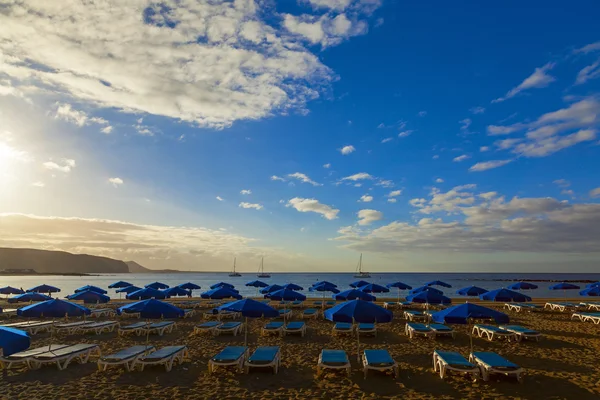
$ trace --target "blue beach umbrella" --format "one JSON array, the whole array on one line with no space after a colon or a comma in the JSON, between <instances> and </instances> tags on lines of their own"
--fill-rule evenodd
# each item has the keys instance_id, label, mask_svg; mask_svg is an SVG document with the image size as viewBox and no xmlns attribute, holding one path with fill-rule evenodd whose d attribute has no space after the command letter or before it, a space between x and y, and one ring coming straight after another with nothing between
<instances>
[{"instance_id":1,"label":"blue beach umbrella","mask_svg":"<svg viewBox=\"0 0 600 400\"><path fill-rule=\"evenodd\" d=\"M2 351L3 356L9 356L16 353L23 351L29 348L30 344L30 338L27 332L20 330L8 327L4 327L0 326L0 347Z\"/></svg>"},{"instance_id":2,"label":"blue beach umbrella","mask_svg":"<svg viewBox=\"0 0 600 400\"><path fill-rule=\"evenodd\" d=\"M371 302L376 301L376 297L368 293L361 291L357 289L350 289L339 293L332 296L335 300L346 300L344 301L353 300L357 300L357 299L365 301L369 301Z\"/></svg>"},{"instance_id":3,"label":"blue beach umbrella","mask_svg":"<svg viewBox=\"0 0 600 400\"><path fill-rule=\"evenodd\" d=\"M137 300L158 299L165 299L165 294L159 290L153 288L147 287L148 288L141 289L137 291L127 294L126 298L130 300Z\"/></svg>"},{"instance_id":4,"label":"blue beach umbrella","mask_svg":"<svg viewBox=\"0 0 600 400\"><path fill-rule=\"evenodd\" d=\"M422 291L417 293L407 296L406 300L410 302L424 304L428 305L431 304L445 304L443 305L451 304L451 299L441 294L431 291Z\"/></svg>"},{"instance_id":5,"label":"blue beach umbrella","mask_svg":"<svg viewBox=\"0 0 600 400\"><path fill-rule=\"evenodd\" d=\"M487 290L476 286L469 286L458 290L456 293L463 296L472 296L476 297L482 294L487 292Z\"/></svg>"},{"instance_id":6,"label":"blue beach umbrella","mask_svg":"<svg viewBox=\"0 0 600 400\"><path fill-rule=\"evenodd\" d=\"M125 293L129 294L142 289L142 288L135 286L131 285L133 286L124 287L117 290L116 289L116 293Z\"/></svg>"},{"instance_id":7,"label":"blue beach umbrella","mask_svg":"<svg viewBox=\"0 0 600 400\"><path fill-rule=\"evenodd\" d=\"M51 297L40 293L30 292L22 294L20 294L8 299L8 303L31 302L35 302L46 301L51 299Z\"/></svg>"},{"instance_id":8,"label":"blue beach umbrella","mask_svg":"<svg viewBox=\"0 0 600 400\"><path fill-rule=\"evenodd\" d=\"M414 289L410 290L409 294L412 295L422 292L426 291L427 292L431 292L435 293L439 295L443 295L443 292L440 290L432 287L426 286L422 286Z\"/></svg>"},{"instance_id":9,"label":"blue beach umbrella","mask_svg":"<svg viewBox=\"0 0 600 400\"><path fill-rule=\"evenodd\" d=\"M275 284L273 284L266 287L265 287L259 291L262 294L268 294L275 291L283 289L283 286Z\"/></svg>"},{"instance_id":10,"label":"blue beach umbrella","mask_svg":"<svg viewBox=\"0 0 600 400\"><path fill-rule=\"evenodd\" d=\"M93 304L106 303L110 301L110 297L100 293L90 290L86 291L82 291L66 297L68 300L77 301L82 301L87 304Z\"/></svg>"},{"instance_id":11,"label":"blue beach umbrella","mask_svg":"<svg viewBox=\"0 0 600 400\"><path fill-rule=\"evenodd\" d=\"M321 285L327 285L331 287L337 288L339 286L335 284L327 281L322 280L324 281L318 281L314 283L311 287L315 287Z\"/></svg>"},{"instance_id":12,"label":"blue beach umbrella","mask_svg":"<svg viewBox=\"0 0 600 400\"><path fill-rule=\"evenodd\" d=\"M247 318L274 318L279 316L279 311L265 304L252 299L244 299L228 303L217 308L220 311L226 311L239 313L246 318L245 329L245 339L244 346L247 346L248 327Z\"/></svg>"},{"instance_id":13,"label":"blue beach umbrella","mask_svg":"<svg viewBox=\"0 0 600 400\"><path fill-rule=\"evenodd\" d=\"M453 287L449 284L442 281L437 280L433 280L435 281L432 281L425 283L425 286L440 286L448 288L452 288Z\"/></svg>"},{"instance_id":14,"label":"blue beach umbrella","mask_svg":"<svg viewBox=\"0 0 600 400\"><path fill-rule=\"evenodd\" d=\"M137 302L118 308L116 312L120 315L123 313L139 313L142 318L154 319L165 318L175 318L184 316L185 311L171 304L154 299L150 299Z\"/></svg>"},{"instance_id":15,"label":"blue beach umbrella","mask_svg":"<svg viewBox=\"0 0 600 400\"><path fill-rule=\"evenodd\" d=\"M600 282L593 282L595 283L590 283L586 285L586 288L600 287Z\"/></svg>"},{"instance_id":16,"label":"blue beach umbrella","mask_svg":"<svg viewBox=\"0 0 600 400\"><path fill-rule=\"evenodd\" d=\"M267 298L278 301L294 301L298 300L302 301L306 300L306 296L293 290L287 289L281 289L276 291L275 291L265 295L264 297Z\"/></svg>"},{"instance_id":17,"label":"blue beach umbrella","mask_svg":"<svg viewBox=\"0 0 600 400\"><path fill-rule=\"evenodd\" d=\"M235 287L235 286L229 283L224 282L220 282L210 286L211 289L221 288L222 287L232 289L236 288Z\"/></svg>"},{"instance_id":18,"label":"blue beach umbrella","mask_svg":"<svg viewBox=\"0 0 600 400\"><path fill-rule=\"evenodd\" d=\"M521 293L510 290L505 288L493 290L479 296L481 300L485 300L499 302L528 302L532 301L532 298Z\"/></svg>"},{"instance_id":19,"label":"blue beach umbrella","mask_svg":"<svg viewBox=\"0 0 600 400\"><path fill-rule=\"evenodd\" d=\"M108 288L124 288L130 286L132 286L132 284L125 281L118 281L109 285Z\"/></svg>"},{"instance_id":20,"label":"blue beach umbrella","mask_svg":"<svg viewBox=\"0 0 600 400\"><path fill-rule=\"evenodd\" d=\"M228 299L226 298L242 299L242 296L237 292L229 288L221 287L217 287L219 288L212 289L201 294L201 297L205 299Z\"/></svg>"},{"instance_id":21,"label":"blue beach umbrella","mask_svg":"<svg viewBox=\"0 0 600 400\"><path fill-rule=\"evenodd\" d=\"M412 288L412 286L411 286L399 281L395 281L397 282L390 283L386 285L386 287L391 288L397 288L398 290L398 303L400 300L400 291L403 290L411 290Z\"/></svg>"},{"instance_id":22,"label":"blue beach umbrella","mask_svg":"<svg viewBox=\"0 0 600 400\"><path fill-rule=\"evenodd\" d=\"M583 296L600 296L600 287L589 287L579 292L580 295Z\"/></svg>"},{"instance_id":23,"label":"blue beach umbrella","mask_svg":"<svg viewBox=\"0 0 600 400\"><path fill-rule=\"evenodd\" d=\"M330 292L334 294L336 294L340 293L340 292L335 285L330 283L330 282L323 281L317 284L316 284L309 288L309 291L314 292L312 291L321 292L322 294L323 300L321 305L323 310L324 309L325 303L325 294L326 292Z\"/></svg>"},{"instance_id":24,"label":"blue beach umbrella","mask_svg":"<svg viewBox=\"0 0 600 400\"><path fill-rule=\"evenodd\" d=\"M284 289L287 289L295 291L303 291L304 289L304 288L296 284L292 283L287 283L289 284L285 284L281 287Z\"/></svg>"},{"instance_id":25,"label":"blue beach umbrella","mask_svg":"<svg viewBox=\"0 0 600 400\"><path fill-rule=\"evenodd\" d=\"M556 284L549 287L550 290L562 290L563 292L564 297L566 298L566 290L576 290L581 288L577 285L572 284L567 282L562 282Z\"/></svg>"},{"instance_id":26,"label":"blue beach umbrella","mask_svg":"<svg viewBox=\"0 0 600 400\"><path fill-rule=\"evenodd\" d=\"M51 294L52 293L56 293L61 291L62 290L56 287L44 284L42 284L26 290L26 292L45 293Z\"/></svg>"},{"instance_id":27,"label":"blue beach umbrella","mask_svg":"<svg viewBox=\"0 0 600 400\"><path fill-rule=\"evenodd\" d=\"M359 280L354 282L349 285L351 287L356 288L370 284L371 283L363 280Z\"/></svg>"},{"instance_id":28,"label":"blue beach umbrella","mask_svg":"<svg viewBox=\"0 0 600 400\"><path fill-rule=\"evenodd\" d=\"M337 305L325 311L324 316L327 320L334 322L356 323L388 323L392 321L393 317L393 313L371 302L360 300L352 300ZM360 335L357 334L357 355L360 360Z\"/></svg>"},{"instance_id":29,"label":"blue beach umbrella","mask_svg":"<svg viewBox=\"0 0 600 400\"><path fill-rule=\"evenodd\" d=\"M181 296L191 297L191 291L182 288L178 286L176 286L171 288L163 290L162 292L166 298Z\"/></svg>"},{"instance_id":30,"label":"blue beach umbrella","mask_svg":"<svg viewBox=\"0 0 600 400\"><path fill-rule=\"evenodd\" d=\"M91 285L87 285L74 290L76 291L73 291L76 293L88 291L91 291L102 294L106 294L109 293L105 290L96 286Z\"/></svg>"},{"instance_id":31,"label":"blue beach umbrella","mask_svg":"<svg viewBox=\"0 0 600 400\"><path fill-rule=\"evenodd\" d=\"M517 282L506 287L509 289L514 290L528 290L537 289L538 287L537 285L527 282Z\"/></svg>"},{"instance_id":32,"label":"blue beach umbrella","mask_svg":"<svg viewBox=\"0 0 600 400\"><path fill-rule=\"evenodd\" d=\"M253 280L255 281L251 281L245 284L245 286L250 287L262 288L267 287L270 285L266 283L259 280Z\"/></svg>"},{"instance_id":33,"label":"blue beach umbrella","mask_svg":"<svg viewBox=\"0 0 600 400\"><path fill-rule=\"evenodd\" d=\"M167 289L169 288L169 285L159 282L153 282L153 283L145 285L145 288L149 288L158 290Z\"/></svg>"},{"instance_id":34,"label":"blue beach umbrella","mask_svg":"<svg viewBox=\"0 0 600 400\"><path fill-rule=\"evenodd\" d=\"M26 293L22 290L17 288L14 288L10 286L8 286L0 288L0 294L9 295L13 295L22 294Z\"/></svg>"},{"instance_id":35,"label":"blue beach umbrella","mask_svg":"<svg viewBox=\"0 0 600 400\"><path fill-rule=\"evenodd\" d=\"M193 290L200 290L201 288L202 287L198 285L190 282L186 282L188 283L184 283L177 286L183 289L192 291Z\"/></svg>"},{"instance_id":36,"label":"blue beach umbrella","mask_svg":"<svg viewBox=\"0 0 600 400\"><path fill-rule=\"evenodd\" d=\"M371 283L370 284L363 286L362 286L357 289L366 293L388 293L390 290L386 287L377 284Z\"/></svg>"},{"instance_id":37,"label":"blue beach umbrella","mask_svg":"<svg viewBox=\"0 0 600 400\"><path fill-rule=\"evenodd\" d=\"M17 310L17 315L24 317L54 317L56 318L88 315L92 312L87 308L74 303L58 299L53 299L23 307Z\"/></svg>"}]
</instances>

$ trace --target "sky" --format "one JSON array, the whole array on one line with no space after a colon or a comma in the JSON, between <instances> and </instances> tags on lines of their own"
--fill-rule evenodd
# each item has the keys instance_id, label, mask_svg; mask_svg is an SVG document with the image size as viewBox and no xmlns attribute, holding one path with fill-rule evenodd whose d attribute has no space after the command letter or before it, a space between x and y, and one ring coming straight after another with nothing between
<instances>
[{"instance_id":1,"label":"sky","mask_svg":"<svg viewBox=\"0 0 600 400\"><path fill-rule=\"evenodd\" d=\"M520 272L584 272L597 270L600 240L600 34L597 21L600 5L597 1L466 2L381 0L293 0L61 1L6 1L0 7L0 246L62 250L136 261L147 267L189 270L230 270L235 256L239 272L255 272L263 256L266 271L354 271L361 252L367 271Z\"/></svg>"}]
</instances>

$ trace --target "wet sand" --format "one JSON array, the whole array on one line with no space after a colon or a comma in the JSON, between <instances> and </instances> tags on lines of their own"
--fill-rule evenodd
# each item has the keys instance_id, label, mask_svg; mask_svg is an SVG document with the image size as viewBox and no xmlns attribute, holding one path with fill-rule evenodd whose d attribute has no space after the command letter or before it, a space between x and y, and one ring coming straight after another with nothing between
<instances>
[{"instance_id":1,"label":"wet sand","mask_svg":"<svg viewBox=\"0 0 600 400\"><path fill-rule=\"evenodd\" d=\"M227 345L243 345L245 335L229 336L192 335L193 326L204 321L199 311L193 318L177 321L177 329L162 337L150 335L149 344L159 347L176 344L188 345L191 359L168 373L161 367L149 367L142 371L126 372L124 368L112 368L105 372L99 372L94 359L85 365L72 364L62 372L51 365L38 370L12 369L0 375L0 399L79 399L83 397L97 399L236 399L240 398L275 399L493 399L600 399L600 325L570 320L571 313L545 312L510 314L511 322L539 330L546 336L539 342L505 343L474 338L474 351L495 351L526 369L524 383L508 378L492 376L490 382L474 381L462 376L452 375L443 380L432 370L432 353L434 349L457 351L468 357L469 341L465 326L454 326L459 333L455 339L409 339L404 333L405 322L400 311L395 311L393 323L378 325L377 337L361 337L361 349L387 349L401 367L398 379L389 374L370 372L368 378L364 379L361 365L357 360L356 337L331 337L332 322L319 319L306 320L309 328L306 336L260 337L259 332L264 320L250 320L249 346L252 351L257 345L282 347L282 367L276 376L269 370L256 369L249 374L241 374L231 369L220 369L212 375L208 375L208 360ZM115 332L98 335L79 335L52 337L47 333L33 336L32 347L58 343L99 343L104 355L130 346L145 343L147 338L134 336L121 337ZM316 378L316 365L320 351L325 348L346 350L353 365L350 377L341 372L328 372ZM121 322L126 325L137 320L125 317ZM492 306L499 309L503 304L497 303Z\"/></svg>"}]
</instances>

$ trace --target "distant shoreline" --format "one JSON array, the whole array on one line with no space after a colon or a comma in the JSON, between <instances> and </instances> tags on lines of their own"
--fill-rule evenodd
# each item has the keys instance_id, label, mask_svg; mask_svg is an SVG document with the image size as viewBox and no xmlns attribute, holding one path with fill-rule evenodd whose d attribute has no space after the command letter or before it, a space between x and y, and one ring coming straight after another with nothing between
<instances>
[{"instance_id":1,"label":"distant shoreline","mask_svg":"<svg viewBox=\"0 0 600 400\"><path fill-rule=\"evenodd\" d=\"M38 272L32 273L14 273L0 272L0 276L102 276L97 274L79 273L36 273Z\"/></svg>"}]
</instances>

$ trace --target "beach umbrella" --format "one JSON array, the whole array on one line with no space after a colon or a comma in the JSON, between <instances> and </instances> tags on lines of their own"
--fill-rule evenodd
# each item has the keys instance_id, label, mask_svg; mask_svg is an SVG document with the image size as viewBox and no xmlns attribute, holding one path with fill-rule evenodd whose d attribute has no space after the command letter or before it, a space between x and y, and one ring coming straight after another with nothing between
<instances>
[{"instance_id":1,"label":"beach umbrella","mask_svg":"<svg viewBox=\"0 0 600 400\"><path fill-rule=\"evenodd\" d=\"M489 291L479 296L481 300L485 300L499 302L528 302L532 301L532 298L521 293L504 288Z\"/></svg>"},{"instance_id":2,"label":"beach umbrella","mask_svg":"<svg viewBox=\"0 0 600 400\"><path fill-rule=\"evenodd\" d=\"M130 286L132 286L132 284L125 281L118 281L109 285L108 288L124 288Z\"/></svg>"},{"instance_id":3,"label":"beach umbrella","mask_svg":"<svg viewBox=\"0 0 600 400\"><path fill-rule=\"evenodd\" d=\"M106 303L110 301L110 297L100 293L90 290L86 291L78 292L72 295L66 296L67 299L75 301L75 300L82 301L87 304L93 304Z\"/></svg>"},{"instance_id":4,"label":"beach umbrella","mask_svg":"<svg viewBox=\"0 0 600 400\"><path fill-rule=\"evenodd\" d=\"M178 286L176 286L171 288L163 290L162 292L166 298L174 297L179 296L184 296L191 297L191 291L190 291Z\"/></svg>"},{"instance_id":5,"label":"beach umbrella","mask_svg":"<svg viewBox=\"0 0 600 400\"><path fill-rule=\"evenodd\" d=\"M22 290L17 288L14 288L10 286L8 286L0 288L0 294L9 295L15 295L22 294L26 293Z\"/></svg>"},{"instance_id":6,"label":"beach umbrella","mask_svg":"<svg viewBox=\"0 0 600 400\"><path fill-rule=\"evenodd\" d=\"M275 291L283 289L283 286L275 284L273 284L266 287L265 287L259 291L262 294L268 294Z\"/></svg>"},{"instance_id":7,"label":"beach umbrella","mask_svg":"<svg viewBox=\"0 0 600 400\"><path fill-rule=\"evenodd\" d=\"M178 287L183 289L192 291L193 290L199 290L202 288L198 285L190 282L189 282L178 285Z\"/></svg>"},{"instance_id":8,"label":"beach umbrella","mask_svg":"<svg viewBox=\"0 0 600 400\"><path fill-rule=\"evenodd\" d=\"M30 292L28 293L20 294L8 299L8 303L31 302L35 302L46 301L51 299L51 297L40 293Z\"/></svg>"},{"instance_id":9,"label":"beach umbrella","mask_svg":"<svg viewBox=\"0 0 600 400\"><path fill-rule=\"evenodd\" d=\"M231 289L234 289L235 287L235 286L229 283L224 282L220 282L210 286L211 289L215 289L223 287Z\"/></svg>"},{"instance_id":10,"label":"beach umbrella","mask_svg":"<svg viewBox=\"0 0 600 400\"><path fill-rule=\"evenodd\" d=\"M281 289L276 291L275 291L265 295L264 297L272 300L281 301L294 301L299 300L303 301L306 300L306 296L293 290L287 289Z\"/></svg>"},{"instance_id":11,"label":"beach umbrella","mask_svg":"<svg viewBox=\"0 0 600 400\"><path fill-rule=\"evenodd\" d=\"M432 281L425 283L425 286L440 286L448 288L452 288L453 287L449 284L442 281L437 280L433 280L435 281Z\"/></svg>"},{"instance_id":12,"label":"beach umbrella","mask_svg":"<svg viewBox=\"0 0 600 400\"><path fill-rule=\"evenodd\" d=\"M600 287L589 287L579 292L580 295L583 296L600 296Z\"/></svg>"},{"instance_id":13,"label":"beach umbrella","mask_svg":"<svg viewBox=\"0 0 600 400\"><path fill-rule=\"evenodd\" d=\"M136 291L141 290L142 288L135 286L131 285L133 286L124 287L117 290L116 289L116 293L132 293Z\"/></svg>"},{"instance_id":14,"label":"beach umbrella","mask_svg":"<svg viewBox=\"0 0 600 400\"><path fill-rule=\"evenodd\" d=\"M285 284L281 287L284 289L287 289L295 291L303 291L304 289L304 288L296 284L292 283L287 283L289 284Z\"/></svg>"},{"instance_id":15,"label":"beach umbrella","mask_svg":"<svg viewBox=\"0 0 600 400\"><path fill-rule=\"evenodd\" d=\"M487 292L487 290L476 286L469 286L458 290L456 293L463 296L472 296L476 297L482 294Z\"/></svg>"},{"instance_id":16,"label":"beach umbrella","mask_svg":"<svg viewBox=\"0 0 600 400\"><path fill-rule=\"evenodd\" d=\"M567 282L562 282L556 284L549 287L550 290L561 290L563 291L563 295L566 299L566 290L576 290L581 288L577 285L572 284Z\"/></svg>"},{"instance_id":17,"label":"beach umbrella","mask_svg":"<svg viewBox=\"0 0 600 400\"><path fill-rule=\"evenodd\" d=\"M310 290L308 291L314 291L321 292L323 297L322 305L322 309L324 309L325 303L325 294L326 292L330 292L334 294L336 294L340 293L336 286L328 282L324 281L323 281L318 284L314 285L308 289Z\"/></svg>"},{"instance_id":18,"label":"beach umbrella","mask_svg":"<svg viewBox=\"0 0 600 400\"><path fill-rule=\"evenodd\" d=\"M23 351L29 348L30 344L30 338L27 332L13 328L0 326L0 349L2 349L2 356L8 356Z\"/></svg>"},{"instance_id":19,"label":"beach umbrella","mask_svg":"<svg viewBox=\"0 0 600 400\"><path fill-rule=\"evenodd\" d=\"M171 304L155 299L149 299L147 300L139 301L128 305L117 308L117 314L121 315L123 313L139 313L140 317L150 319L171 318L184 317L185 311Z\"/></svg>"},{"instance_id":20,"label":"beach umbrella","mask_svg":"<svg viewBox=\"0 0 600 400\"><path fill-rule=\"evenodd\" d=\"M393 317L393 313L374 303L357 299L339 304L325 311L324 315L326 319L333 322L358 323L388 323L392 321ZM357 355L360 360L360 336L357 331Z\"/></svg>"},{"instance_id":21,"label":"beach umbrella","mask_svg":"<svg viewBox=\"0 0 600 400\"><path fill-rule=\"evenodd\" d=\"M410 290L409 294L411 295L426 291L427 292L431 292L435 293L439 295L443 295L443 292L440 290L432 287L426 286L423 286Z\"/></svg>"},{"instance_id":22,"label":"beach umbrella","mask_svg":"<svg viewBox=\"0 0 600 400\"><path fill-rule=\"evenodd\" d=\"M387 286L385 287L392 288L397 288L398 290L398 303L400 300L400 291L403 290L411 290L412 288L412 286L411 286L399 281L385 285Z\"/></svg>"},{"instance_id":23,"label":"beach umbrella","mask_svg":"<svg viewBox=\"0 0 600 400\"><path fill-rule=\"evenodd\" d=\"M169 288L169 285L159 282L154 282L144 286L145 288L149 288L158 290L167 289Z\"/></svg>"},{"instance_id":24,"label":"beach umbrella","mask_svg":"<svg viewBox=\"0 0 600 400\"><path fill-rule=\"evenodd\" d=\"M214 289L207 291L201 294L201 297L205 299L225 299L229 298L242 299L242 296L237 292L229 288L219 287Z\"/></svg>"},{"instance_id":25,"label":"beach umbrella","mask_svg":"<svg viewBox=\"0 0 600 400\"><path fill-rule=\"evenodd\" d=\"M255 287L256 289L256 296L258 297L259 290L260 288L264 288L269 286L268 284L259 280L255 280L246 283L245 286L250 287Z\"/></svg>"},{"instance_id":26,"label":"beach umbrella","mask_svg":"<svg viewBox=\"0 0 600 400\"><path fill-rule=\"evenodd\" d=\"M327 281L322 280L324 281L318 281L312 285L310 286L315 287L321 285L327 285L331 287L337 288L339 286L335 284Z\"/></svg>"},{"instance_id":27,"label":"beach umbrella","mask_svg":"<svg viewBox=\"0 0 600 400\"><path fill-rule=\"evenodd\" d=\"M165 299L165 294L159 290L152 288L146 287L148 288L141 289L127 294L126 298L130 300L136 300L157 299Z\"/></svg>"},{"instance_id":28,"label":"beach umbrella","mask_svg":"<svg viewBox=\"0 0 600 400\"><path fill-rule=\"evenodd\" d=\"M359 280L354 282L349 285L351 287L356 288L370 284L371 283L363 280Z\"/></svg>"},{"instance_id":29,"label":"beach umbrella","mask_svg":"<svg viewBox=\"0 0 600 400\"><path fill-rule=\"evenodd\" d=\"M62 290L56 287L44 284L42 284L26 290L26 292L45 293L51 294L52 293L60 292Z\"/></svg>"},{"instance_id":30,"label":"beach umbrella","mask_svg":"<svg viewBox=\"0 0 600 400\"><path fill-rule=\"evenodd\" d=\"M595 283L590 283L586 285L586 288L600 287L600 282L593 282Z\"/></svg>"},{"instance_id":31,"label":"beach umbrella","mask_svg":"<svg viewBox=\"0 0 600 400\"><path fill-rule=\"evenodd\" d=\"M246 319L245 324L245 337L244 346L247 347L248 329L248 318L273 318L279 316L279 311L273 308L268 305L252 299L244 299L228 303L217 308L220 311L226 311L239 313Z\"/></svg>"},{"instance_id":32,"label":"beach umbrella","mask_svg":"<svg viewBox=\"0 0 600 400\"><path fill-rule=\"evenodd\" d=\"M441 294L431 291L423 291L407 296L406 300L410 302L417 303L426 304L426 308L430 304L442 304L446 305L451 304L451 299Z\"/></svg>"},{"instance_id":33,"label":"beach umbrella","mask_svg":"<svg viewBox=\"0 0 600 400\"><path fill-rule=\"evenodd\" d=\"M68 317L89 315L91 312L88 308L71 302L58 299L53 299L26 306L17 310L17 315L24 317L53 317L57 318L62 317Z\"/></svg>"},{"instance_id":34,"label":"beach umbrella","mask_svg":"<svg viewBox=\"0 0 600 400\"><path fill-rule=\"evenodd\" d=\"M75 293L89 291L91 291L102 294L106 294L109 293L105 290L96 286L91 285L87 285L74 290Z\"/></svg>"},{"instance_id":35,"label":"beach umbrella","mask_svg":"<svg viewBox=\"0 0 600 400\"><path fill-rule=\"evenodd\" d=\"M496 310L470 303L464 303L466 304L457 305L432 314L431 318L435 322L445 324L470 324L474 321L479 320L493 320L498 324L505 323L509 323L509 316ZM472 333L470 326L469 328L471 354L473 350Z\"/></svg>"},{"instance_id":36,"label":"beach umbrella","mask_svg":"<svg viewBox=\"0 0 600 400\"><path fill-rule=\"evenodd\" d=\"M357 300L357 299L365 301L369 301L371 302L376 301L376 297L368 293L361 291L357 289L350 289L339 293L332 296L335 300L346 300L344 301L353 300Z\"/></svg>"},{"instance_id":37,"label":"beach umbrella","mask_svg":"<svg viewBox=\"0 0 600 400\"><path fill-rule=\"evenodd\" d=\"M362 286L357 289L366 293L386 293L390 291L388 288L377 284L371 283L370 284L363 286Z\"/></svg>"},{"instance_id":38,"label":"beach umbrella","mask_svg":"<svg viewBox=\"0 0 600 400\"><path fill-rule=\"evenodd\" d=\"M538 287L537 285L527 282L517 282L506 287L509 289L514 290L528 290L537 289Z\"/></svg>"}]
</instances>

